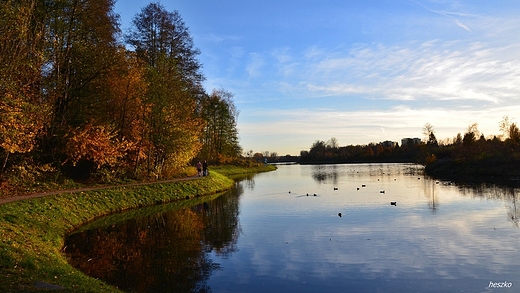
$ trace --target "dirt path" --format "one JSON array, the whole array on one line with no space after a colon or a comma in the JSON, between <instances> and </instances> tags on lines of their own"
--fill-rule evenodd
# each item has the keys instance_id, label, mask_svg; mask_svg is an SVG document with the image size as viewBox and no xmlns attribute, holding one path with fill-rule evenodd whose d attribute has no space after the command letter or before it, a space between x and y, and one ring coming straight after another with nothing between
<instances>
[{"instance_id":1,"label":"dirt path","mask_svg":"<svg viewBox=\"0 0 520 293\"><path fill-rule=\"evenodd\" d=\"M182 181L193 180L202 177L196 176L181 178L169 180L149 182L134 183L114 185L110 185L93 187L89 187L73 189L61 190L28 194L9 197L0 198L0 205L12 202L34 198L60 194L80 192L96 190L115 188L122 187L128 187L146 185L156 184L177 182Z\"/></svg>"}]
</instances>

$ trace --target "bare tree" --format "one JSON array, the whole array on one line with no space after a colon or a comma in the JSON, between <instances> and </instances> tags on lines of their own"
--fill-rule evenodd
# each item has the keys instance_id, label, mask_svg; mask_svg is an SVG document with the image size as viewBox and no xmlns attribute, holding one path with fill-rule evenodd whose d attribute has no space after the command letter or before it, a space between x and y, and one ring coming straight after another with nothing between
<instances>
[{"instance_id":1,"label":"bare tree","mask_svg":"<svg viewBox=\"0 0 520 293\"><path fill-rule=\"evenodd\" d=\"M423 128L422 133L426 138L427 139L429 138L430 134L434 132L434 128L430 123L426 123Z\"/></svg>"},{"instance_id":2,"label":"bare tree","mask_svg":"<svg viewBox=\"0 0 520 293\"><path fill-rule=\"evenodd\" d=\"M427 144L429 145L438 146L438 142L434 133L434 128L430 123L426 123L423 128L423 134L426 138Z\"/></svg>"},{"instance_id":3,"label":"bare tree","mask_svg":"<svg viewBox=\"0 0 520 293\"><path fill-rule=\"evenodd\" d=\"M499 123L499 128L501 133L502 131L502 135L504 138L508 138L509 136L510 127L512 122L512 118L511 120L507 115L504 115L501 121Z\"/></svg>"},{"instance_id":4,"label":"bare tree","mask_svg":"<svg viewBox=\"0 0 520 293\"><path fill-rule=\"evenodd\" d=\"M337 138L333 137L331 137L327 142L326 144L328 148L335 149L337 149L339 146Z\"/></svg>"}]
</instances>

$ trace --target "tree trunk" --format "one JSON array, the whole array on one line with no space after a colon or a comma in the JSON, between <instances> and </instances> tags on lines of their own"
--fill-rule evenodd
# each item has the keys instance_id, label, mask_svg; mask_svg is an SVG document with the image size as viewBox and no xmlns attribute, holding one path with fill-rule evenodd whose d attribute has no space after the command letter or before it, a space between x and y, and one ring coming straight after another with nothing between
<instances>
[{"instance_id":1,"label":"tree trunk","mask_svg":"<svg viewBox=\"0 0 520 293\"><path fill-rule=\"evenodd\" d=\"M8 151L7 153L3 163L2 167L0 171L0 177L3 173L8 160L9 156L10 153Z\"/></svg>"}]
</instances>

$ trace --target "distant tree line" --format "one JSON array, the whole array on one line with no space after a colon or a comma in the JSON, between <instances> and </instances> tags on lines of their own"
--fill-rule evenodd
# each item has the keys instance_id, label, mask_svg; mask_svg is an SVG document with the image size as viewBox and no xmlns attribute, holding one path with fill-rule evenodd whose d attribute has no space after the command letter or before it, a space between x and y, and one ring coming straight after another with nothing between
<instances>
[{"instance_id":1,"label":"distant tree line","mask_svg":"<svg viewBox=\"0 0 520 293\"><path fill-rule=\"evenodd\" d=\"M202 86L203 79L202 66L196 57L201 53L195 48L187 27L177 11L168 12L158 3L150 3L134 17L131 29L125 33L120 32L118 15L113 12L115 0L4 0L0 4L0 183L16 172L34 173L49 170L77 178L88 178L93 174L102 174L119 177L168 177L197 159L206 159L213 162L228 162L241 155L236 124L238 113L233 103L233 95L222 88L207 94Z\"/></svg>"},{"instance_id":2,"label":"distant tree line","mask_svg":"<svg viewBox=\"0 0 520 293\"><path fill-rule=\"evenodd\" d=\"M417 144L410 143L404 146L381 143L370 143L366 145L357 145L339 146L336 138L331 138L328 142L318 140L313 143L309 151L300 151L300 163L354 163L377 162L413 162L417 161L421 146Z\"/></svg>"},{"instance_id":3,"label":"distant tree line","mask_svg":"<svg viewBox=\"0 0 520 293\"><path fill-rule=\"evenodd\" d=\"M463 135L459 133L451 142L440 145L427 148L423 154L423 162L426 166L426 171L430 174L443 177L492 176L499 178L520 176L520 131L517 125L505 115L499 125L501 134L486 138L478 129L478 124L475 123L469 126Z\"/></svg>"},{"instance_id":4,"label":"distant tree line","mask_svg":"<svg viewBox=\"0 0 520 293\"><path fill-rule=\"evenodd\" d=\"M397 145L393 146L382 143L371 143L367 145L352 145L339 147L335 138L326 142L318 140L313 143L309 151L302 151L300 161L304 163L351 163L374 162L406 162L422 164L426 166L426 172L433 175L444 177L484 176L520 176L520 131L517 125L505 115L499 125L501 134L486 138L478 129L478 123L470 124L464 134L459 133L453 138L440 142L437 140L432 124L426 123L423 130L426 139L419 144L408 143L401 146Z\"/></svg>"}]
</instances>

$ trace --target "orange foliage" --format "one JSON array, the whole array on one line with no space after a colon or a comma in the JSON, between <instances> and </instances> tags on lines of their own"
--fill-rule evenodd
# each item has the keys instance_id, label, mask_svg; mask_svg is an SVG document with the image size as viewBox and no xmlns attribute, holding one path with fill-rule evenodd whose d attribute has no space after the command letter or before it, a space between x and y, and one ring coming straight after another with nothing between
<instances>
[{"instance_id":1,"label":"orange foliage","mask_svg":"<svg viewBox=\"0 0 520 293\"><path fill-rule=\"evenodd\" d=\"M37 134L43 128L44 120L41 114L45 112L40 109L40 110L19 98L15 97L9 93L5 93L3 99L0 99L0 145L7 153L26 153L31 151L34 147Z\"/></svg>"},{"instance_id":2,"label":"orange foliage","mask_svg":"<svg viewBox=\"0 0 520 293\"><path fill-rule=\"evenodd\" d=\"M66 146L66 153L69 157L66 162L71 160L74 165L80 160L84 159L93 161L98 168L104 165L114 166L124 155L126 151L132 147L132 143L123 139L121 140L116 139L116 135L110 126L100 125L100 126L89 123L83 127L77 128L68 135L68 140Z\"/></svg>"}]
</instances>

